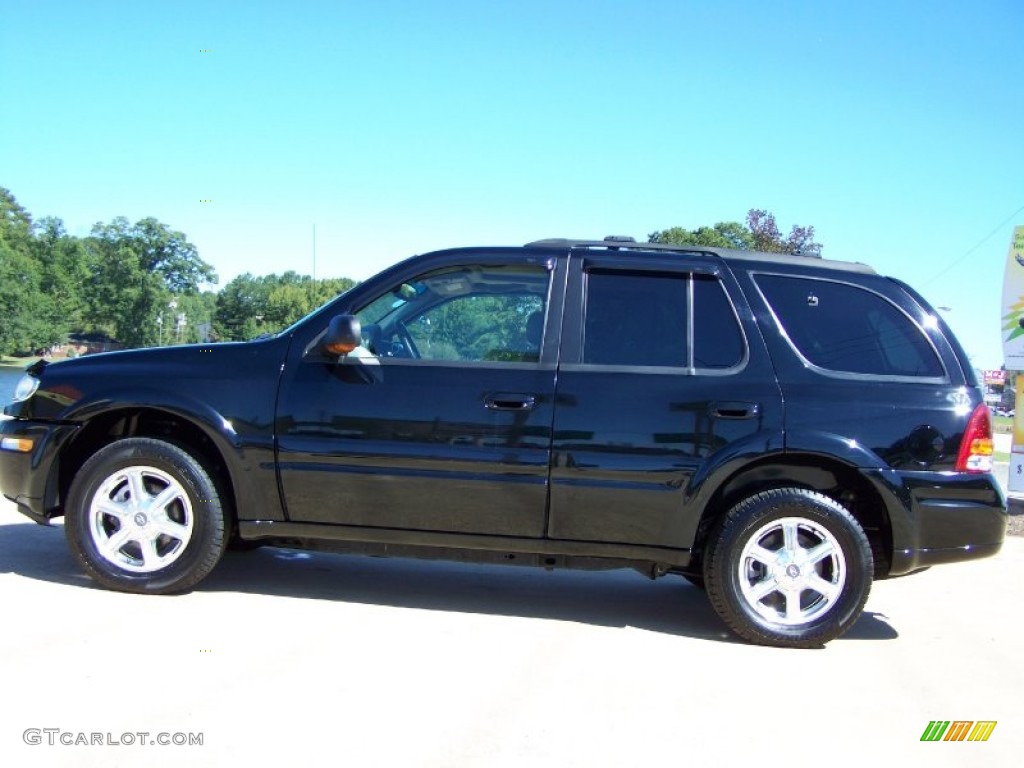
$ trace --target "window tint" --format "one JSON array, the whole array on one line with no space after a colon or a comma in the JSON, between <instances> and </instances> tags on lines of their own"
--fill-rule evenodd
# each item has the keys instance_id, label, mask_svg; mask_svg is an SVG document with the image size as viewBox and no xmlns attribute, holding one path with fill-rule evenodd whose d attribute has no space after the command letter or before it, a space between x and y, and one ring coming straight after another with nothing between
<instances>
[{"instance_id":1,"label":"window tint","mask_svg":"<svg viewBox=\"0 0 1024 768\"><path fill-rule=\"evenodd\" d=\"M925 377L943 377L944 369L929 341L913 321L885 298L856 286L806 278L761 275L756 277L757 282L793 344L808 361L824 369L860 374Z\"/></svg>"},{"instance_id":2,"label":"window tint","mask_svg":"<svg viewBox=\"0 0 1024 768\"><path fill-rule=\"evenodd\" d=\"M453 298L418 315L407 327L423 359L478 361L535 362L539 359L544 314L542 297L528 292L497 295L477 294Z\"/></svg>"},{"instance_id":3,"label":"window tint","mask_svg":"<svg viewBox=\"0 0 1024 768\"><path fill-rule=\"evenodd\" d=\"M729 368L740 364L744 355L743 336L731 304L720 281L711 277L694 275L694 365L696 369L712 369Z\"/></svg>"},{"instance_id":4,"label":"window tint","mask_svg":"<svg viewBox=\"0 0 1024 768\"><path fill-rule=\"evenodd\" d=\"M730 368L742 363L745 348L741 330L729 299L720 281L713 277L700 275L643 273L595 270L588 273L583 362L592 364L645 366L694 367L698 370ZM688 353L688 330L692 322L694 330L692 362ZM689 306L691 279L693 303L692 313Z\"/></svg>"},{"instance_id":5,"label":"window tint","mask_svg":"<svg viewBox=\"0 0 1024 768\"><path fill-rule=\"evenodd\" d=\"M542 267L471 266L428 273L396 287L372 301L357 313L363 326L363 344L373 355L428 360L511 362L535 362L539 360L549 283L549 273Z\"/></svg>"},{"instance_id":6,"label":"window tint","mask_svg":"<svg viewBox=\"0 0 1024 768\"><path fill-rule=\"evenodd\" d=\"M592 271L587 275L587 297L584 333L584 362L594 364L648 366L687 366L687 276L654 275L622 272L606 272Z\"/></svg>"}]
</instances>

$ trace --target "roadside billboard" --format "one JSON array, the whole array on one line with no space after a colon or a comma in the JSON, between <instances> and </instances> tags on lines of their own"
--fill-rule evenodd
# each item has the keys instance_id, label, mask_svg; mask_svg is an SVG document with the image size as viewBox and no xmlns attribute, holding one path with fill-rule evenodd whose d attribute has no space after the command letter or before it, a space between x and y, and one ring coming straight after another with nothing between
<instances>
[{"instance_id":1,"label":"roadside billboard","mask_svg":"<svg viewBox=\"0 0 1024 768\"><path fill-rule=\"evenodd\" d=\"M1002 315L1002 332L1005 369L1012 371L1024 371L1024 284L1024 226L1018 226L1014 229L1007 257L1004 275ZM1024 493L1024 415L1021 410L1024 405L1024 377L1018 375L1008 483L1009 492Z\"/></svg>"},{"instance_id":2,"label":"roadside billboard","mask_svg":"<svg viewBox=\"0 0 1024 768\"><path fill-rule=\"evenodd\" d=\"M1024 317L1024 226L1017 226L1014 230L1005 266L1003 290L1002 315L1002 332L1005 366L1006 370L1019 371L1024 370L1024 328L1019 324Z\"/></svg>"},{"instance_id":3,"label":"roadside billboard","mask_svg":"<svg viewBox=\"0 0 1024 768\"><path fill-rule=\"evenodd\" d=\"M983 376L985 386L997 386L1001 387L1005 385L1005 380L1006 374L1004 370L985 370Z\"/></svg>"}]
</instances>

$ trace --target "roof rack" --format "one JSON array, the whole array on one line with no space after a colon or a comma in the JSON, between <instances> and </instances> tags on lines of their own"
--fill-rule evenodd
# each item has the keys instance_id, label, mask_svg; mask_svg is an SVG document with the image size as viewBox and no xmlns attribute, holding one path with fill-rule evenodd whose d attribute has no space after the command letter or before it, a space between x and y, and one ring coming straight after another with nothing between
<instances>
[{"instance_id":1,"label":"roof rack","mask_svg":"<svg viewBox=\"0 0 1024 768\"><path fill-rule=\"evenodd\" d=\"M874 269L867 265L858 262L836 261L824 259L820 254L780 253L772 253L688 244L683 245L656 243L638 243L633 237L619 236L612 236L599 240L560 238L551 238L538 240L527 243L524 247L571 248L599 248L613 250L659 251L686 254L712 254L721 257L751 261L785 263L806 265L813 262L819 266L857 272L875 273Z\"/></svg>"},{"instance_id":2,"label":"roof rack","mask_svg":"<svg viewBox=\"0 0 1024 768\"><path fill-rule=\"evenodd\" d=\"M600 240L594 240L563 238L553 238L543 239L527 243L524 247L599 248L605 248L613 250L623 249L653 251L668 251L684 253L696 253L709 251L716 252L722 249L708 249L702 246L653 243L638 243L633 237L625 236L610 236Z\"/></svg>"}]
</instances>

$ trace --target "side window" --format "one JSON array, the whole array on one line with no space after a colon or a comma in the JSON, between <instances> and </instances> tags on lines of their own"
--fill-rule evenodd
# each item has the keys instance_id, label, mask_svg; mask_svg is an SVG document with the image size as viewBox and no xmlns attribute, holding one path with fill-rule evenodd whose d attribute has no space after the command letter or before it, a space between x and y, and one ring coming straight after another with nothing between
<instances>
[{"instance_id":1,"label":"side window","mask_svg":"<svg viewBox=\"0 0 1024 768\"><path fill-rule=\"evenodd\" d=\"M882 296L854 285L808 278L771 275L758 275L756 281L789 338L801 355L814 365L827 370L857 374L916 377L943 377L945 373L940 360L924 333L906 314Z\"/></svg>"},{"instance_id":2,"label":"side window","mask_svg":"<svg viewBox=\"0 0 1024 768\"><path fill-rule=\"evenodd\" d=\"M731 303L720 280L709 276L694 275L693 283L694 291L693 307L694 329L694 368L699 369L726 369L740 364L744 357L744 339Z\"/></svg>"},{"instance_id":3,"label":"side window","mask_svg":"<svg viewBox=\"0 0 1024 768\"><path fill-rule=\"evenodd\" d=\"M698 371L731 368L741 363L745 352L744 339L730 301L720 281L716 277L700 275L644 273L594 270L587 273L583 362L588 364L694 368ZM692 357L690 351L689 328L693 328Z\"/></svg>"},{"instance_id":4,"label":"side window","mask_svg":"<svg viewBox=\"0 0 1024 768\"><path fill-rule=\"evenodd\" d=\"M618 272L592 271L587 274L583 362L591 364L639 366L687 366L688 276Z\"/></svg>"},{"instance_id":5,"label":"side window","mask_svg":"<svg viewBox=\"0 0 1024 768\"><path fill-rule=\"evenodd\" d=\"M544 298L529 292L497 295L477 294L453 298L420 314L408 326L409 333L424 359L508 362L536 362L539 358L544 318Z\"/></svg>"},{"instance_id":6,"label":"side window","mask_svg":"<svg viewBox=\"0 0 1024 768\"><path fill-rule=\"evenodd\" d=\"M535 362L539 360L548 294L549 273L540 266L468 266L428 273L400 285L372 301L356 313L363 327L363 346L372 354L380 357L448 361L493 362Z\"/></svg>"}]
</instances>

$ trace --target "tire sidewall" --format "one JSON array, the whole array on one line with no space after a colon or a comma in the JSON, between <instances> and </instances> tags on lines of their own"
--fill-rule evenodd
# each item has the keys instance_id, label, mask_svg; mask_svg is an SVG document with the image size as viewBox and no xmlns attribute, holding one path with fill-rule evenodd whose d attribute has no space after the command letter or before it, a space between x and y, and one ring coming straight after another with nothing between
<instances>
[{"instance_id":1,"label":"tire sidewall","mask_svg":"<svg viewBox=\"0 0 1024 768\"><path fill-rule=\"evenodd\" d=\"M199 581L212 567L222 552L225 544L224 519L216 487L209 476L191 455L171 443L147 438L129 438L108 445L89 459L78 472L70 488L65 514L66 535L73 553L95 580L110 588L133 592L165 593L185 590ZM105 558L96 547L91 528L90 507L102 484L114 473L133 466L151 466L167 473L183 487L192 507L193 527L190 539L180 556L164 568L148 573L139 573L120 568Z\"/></svg>"},{"instance_id":2,"label":"tire sidewall","mask_svg":"<svg viewBox=\"0 0 1024 768\"><path fill-rule=\"evenodd\" d=\"M724 602L725 606L715 605L717 611L724 606L732 616L722 615L731 626L743 636L756 642L786 646L809 647L822 644L846 631L859 617L869 594L873 569L870 547L865 534L854 518L836 501L817 493L795 489L768 492L755 496L734 508L714 547L715 553L708 563L706 575L712 600ZM799 625L788 625L771 621L757 612L743 595L739 567L741 554L753 535L764 526L785 518L801 518L827 530L839 543L845 563L845 580L840 596L823 615Z\"/></svg>"}]
</instances>

